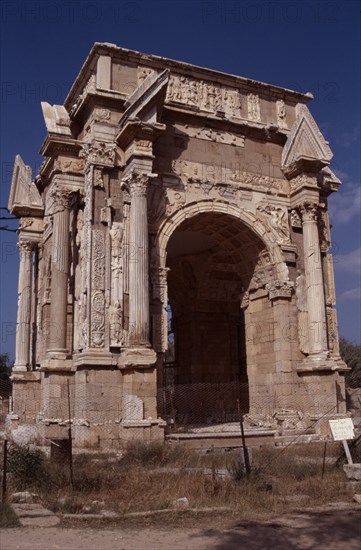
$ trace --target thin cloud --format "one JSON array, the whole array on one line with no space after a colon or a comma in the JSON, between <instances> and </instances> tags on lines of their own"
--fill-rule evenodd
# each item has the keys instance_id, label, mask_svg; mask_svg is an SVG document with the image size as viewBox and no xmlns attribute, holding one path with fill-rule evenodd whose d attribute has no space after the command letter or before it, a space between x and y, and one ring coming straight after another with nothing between
<instances>
[{"instance_id":1,"label":"thin cloud","mask_svg":"<svg viewBox=\"0 0 361 550\"><path fill-rule=\"evenodd\" d=\"M358 273L359 275L361 268L361 247L360 247L346 254L340 255L336 254L334 257L334 266L337 271L347 272L351 274Z\"/></svg>"},{"instance_id":2,"label":"thin cloud","mask_svg":"<svg viewBox=\"0 0 361 550\"><path fill-rule=\"evenodd\" d=\"M350 182L343 185L338 193L333 196L329 204L330 219L332 224L347 224L356 216L360 214L361 210L361 185Z\"/></svg>"},{"instance_id":3,"label":"thin cloud","mask_svg":"<svg viewBox=\"0 0 361 550\"><path fill-rule=\"evenodd\" d=\"M336 143L344 147L348 147L350 146L358 140L360 136L360 126L356 125L352 130L338 134L336 134L335 139Z\"/></svg>"},{"instance_id":4,"label":"thin cloud","mask_svg":"<svg viewBox=\"0 0 361 550\"><path fill-rule=\"evenodd\" d=\"M361 299L361 288L359 287L355 287L357 288L350 289L344 292L340 295L339 300L345 300L356 301Z\"/></svg>"}]
</instances>

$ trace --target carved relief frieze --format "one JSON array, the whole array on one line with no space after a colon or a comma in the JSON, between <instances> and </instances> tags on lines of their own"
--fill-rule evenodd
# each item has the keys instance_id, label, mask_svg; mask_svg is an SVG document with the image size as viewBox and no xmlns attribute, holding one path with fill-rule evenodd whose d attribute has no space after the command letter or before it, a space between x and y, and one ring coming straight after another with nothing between
<instances>
[{"instance_id":1,"label":"carved relief frieze","mask_svg":"<svg viewBox=\"0 0 361 550\"><path fill-rule=\"evenodd\" d=\"M217 130L210 128L201 128L196 126L192 126L185 124L179 124L179 123L175 125L176 132L180 132L183 137L185 133L190 137L197 138L202 140L242 147L244 147L245 141L245 135L237 135L233 133L222 130Z\"/></svg>"},{"instance_id":2,"label":"carved relief frieze","mask_svg":"<svg viewBox=\"0 0 361 550\"><path fill-rule=\"evenodd\" d=\"M92 232L92 261L91 286L92 290L91 299L91 347L104 347L105 339L105 253L105 231L93 229Z\"/></svg>"},{"instance_id":3,"label":"carved relief frieze","mask_svg":"<svg viewBox=\"0 0 361 550\"><path fill-rule=\"evenodd\" d=\"M167 91L166 102L182 103L200 110L213 112L214 113L221 112L234 117L241 118L241 99L238 89L225 86L220 86L216 83L197 80L183 76L172 74L170 77Z\"/></svg>"},{"instance_id":4,"label":"carved relief frieze","mask_svg":"<svg viewBox=\"0 0 361 550\"><path fill-rule=\"evenodd\" d=\"M107 166L114 166L115 159L116 145L112 143L109 143L97 141L92 141L92 142L83 144L82 150L80 151L79 156L85 159L86 162L96 164Z\"/></svg>"},{"instance_id":5,"label":"carved relief frieze","mask_svg":"<svg viewBox=\"0 0 361 550\"><path fill-rule=\"evenodd\" d=\"M294 288L294 283L290 281L281 281L277 280L266 284L266 289L269 293L269 299L272 300L278 298L290 298L292 294L293 286Z\"/></svg>"},{"instance_id":6,"label":"carved relief frieze","mask_svg":"<svg viewBox=\"0 0 361 550\"><path fill-rule=\"evenodd\" d=\"M286 244L290 243L290 238L287 209L266 203L260 203L257 207L257 218L264 223L268 230L272 233L278 244Z\"/></svg>"},{"instance_id":7,"label":"carved relief frieze","mask_svg":"<svg viewBox=\"0 0 361 550\"><path fill-rule=\"evenodd\" d=\"M93 120L97 122L106 122L110 121L111 115L111 114L110 110L103 108L95 108L93 112Z\"/></svg>"},{"instance_id":8,"label":"carved relief frieze","mask_svg":"<svg viewBox=\"0 0 361 550\"><path fill-rule=\"evenodd\" d=\"M303 173L289 180L290 188L291 192L297 191L298 190L304 187L317 187L317 178L315 175L311 174Z\"/></svg>"},{"instance_id":9,"label":"carved relief frieze","mask_svg":"<svg viewBox=\"0 0 361 550\"><path fill-rule=\"evenodd\" d=\"M172 171L181 178L183 183L187 182L192 183L201 183L202 185L210 185L219 183L233 185L240 187L246 187L255 188L261 191L269 192L275 195L282 193L287 194L289 188L288 181L265 175L244 171L241 166L234 165L235 167L212 164L199 163L181 159L174 159L171 164ZM169 173L169 167L166 159L157 158L157 171Z\"/></svg>"},{"instance_id":10,"label":"carved relief frieze","mask_svg":"<svg viewBox=\"0 0 361 550\"><path fill-rule=\"evenodd\" d=\"M261 122L260 102L259 97L258 95L251 93L247 95L247 105L248 119L255 122Z\"/></svg>"},{"instance_id":11,"label":"carved relief frieze","mask_svg":"<svg viewBox=\"0 0 361 550\"><path fill-rule=\"evenodd\" d=\"M85 164L83 159L72 159L64 157L59 157L54 160L54 170L59 171L63 173L83 173Z\"/></svg>"}]
</instances>

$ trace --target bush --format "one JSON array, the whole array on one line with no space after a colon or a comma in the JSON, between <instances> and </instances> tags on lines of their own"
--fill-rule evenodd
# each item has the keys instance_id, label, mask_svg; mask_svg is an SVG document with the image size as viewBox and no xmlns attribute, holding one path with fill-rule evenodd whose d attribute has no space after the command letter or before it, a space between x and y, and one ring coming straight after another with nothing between
<instances>
[{"instance_id":1,"label":"bush","mask_svg":"<svg viewBox=\"0 0 361 550\"><path fill-rule=\"evenodd\" d=\"M8 503L0 503L0 528L8 528L17 527L21 526L21 525L15 513L11 507Z\"/></svg>"},{"instance_id":2,"label":"bush","mask_svg":"<svg viewBox=\"0 0 361 550\"><path fill-rule=\"evenodd\" d=\"M41 487L46 481L47 475L45 465L45 456L42 451L25 446L16 445L10 448L8 461L9 467L9 471L12 475L12 478L17 488L21 490L31 487Z\"/></svg>"}]
</instances>

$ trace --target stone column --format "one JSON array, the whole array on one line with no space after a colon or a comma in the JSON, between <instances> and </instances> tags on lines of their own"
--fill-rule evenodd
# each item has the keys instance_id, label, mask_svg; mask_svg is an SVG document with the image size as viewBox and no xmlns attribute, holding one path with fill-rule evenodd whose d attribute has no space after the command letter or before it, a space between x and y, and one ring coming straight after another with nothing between
<instances>
[{"instance_id":1,"label":"stone column","mask_svg":"<svg viewBox=\"0 0 361 550\"><path fill-rule=\"evenodd\" d=\"M29 365L30 341L31 296L31 291L32 255L32 251L34 247L34 243L30 241L24 241L20 240L18 244L20 255L19 277L18 288L18 304L17 317L16 340L16 355L14 371L26 371Z\"/></svg>"},{"instance_id":2,"label":"stone column","mask_svg":"<svg viewBox=\"0 0 361 550\"><path fill-rule=\"evenodd\" d=\"M72 197L72 193L67 190L58 190L53 194L54 200L52 250L51 260L52 262L50 324L51 322L49 345L48 351L54 353L67 353L66 345L67 335L67 315L68 293L69 261L70 231L70 208Z\"/></svg>"},{"instance_id":3,"label":"stone column","mask_svg":"<svg viewBox=\"0 0 361 550\"><path fill-rule=\"evenodd\" d=\"M147 191L148 177L144 174L137 174L133 173L129 183L129 188L131 197L130 220L129 243L129 324L130 339L129 343L131 347L145 346L149 347L149 285L148 262L148 231L147 208Z\"/></svg>"},{"instance_id":4,"label":"stone column","mask_svg":"<svg viewBox=\"0 0 361 550\"><path fill-rule=\"evenodd\" d=\"M305 203L300 208L302 216L303 237L305 272L309 333L309 352L310 356L325 356L327 351L327 337L324 286L320 250L317 218L318 210L317 205L312 203Z\"/></svg>"}]
</instances>

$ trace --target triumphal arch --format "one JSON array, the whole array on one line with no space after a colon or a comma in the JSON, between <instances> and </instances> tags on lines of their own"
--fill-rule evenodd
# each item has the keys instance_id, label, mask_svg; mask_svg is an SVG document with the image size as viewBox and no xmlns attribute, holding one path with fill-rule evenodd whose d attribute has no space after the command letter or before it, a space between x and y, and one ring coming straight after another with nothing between
<instances>
[{"instance_id":1,"label":"triumphal arch","mask_svg":"<svg viewBox=\"0 0 361 550\"><path fill-rule=\"evenodd\" d=\"M289 426L307 416L313 420L345 412L344 364L339 355L327 198L341 184L329 166L332 154L307 106L311 95L107 44L95 44L62 106L42 103L47 134L40 151L45 159L33 181L31 169L16 156L8 208L19 218L20 263L15 367L13 371L13 408L8 421L14 431L25 427L37 437L60 437L71 419L76 445L118 447L134 437L149 440L163 438L168 418L180 424L231 422L240 414L263 430L277 421Z\"/></svg>"}]
</instances>

